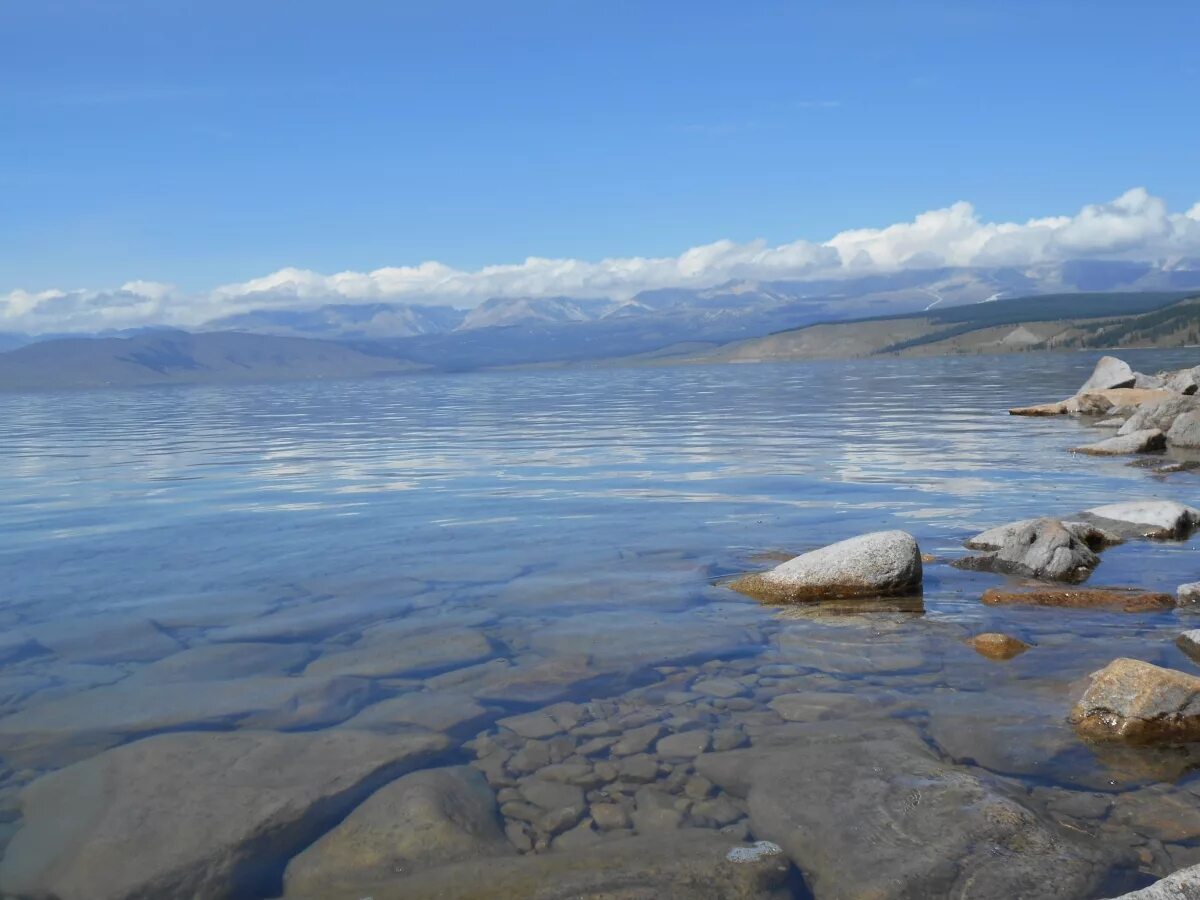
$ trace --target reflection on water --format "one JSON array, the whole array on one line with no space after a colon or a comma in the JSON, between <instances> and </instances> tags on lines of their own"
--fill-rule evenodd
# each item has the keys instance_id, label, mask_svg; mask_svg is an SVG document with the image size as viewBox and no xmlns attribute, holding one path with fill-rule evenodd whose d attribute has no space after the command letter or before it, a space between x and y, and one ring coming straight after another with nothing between
<instances>
[{"instance_id":1,"label":"reflection on water","mask_svg":"<svg viewBox=\"0 0 1200 900\"><path fill-rule=\"evenodd\" d=\"M1121 846L1145 873L1200 861L1200 828L1169 827L1132 800L1120 817L1111 805L1151 789L1191 797L1191 753L1092 751L1062 724L1078 679L1121 654L1195 672L1173 643L1187 613L1127 614L984 607L977 598L997 577L928 563L924 601L886 609L782 610L761 607L721 586L722 577L859 532L898 527L915 533L926 553L953 559L969 534L1006 521L1147 496L1200 504L1194 472L1156 479L1122 461L1074 457L1064 449L1081 442L1078 422L1008 418L1007 407L1068 396L1087 375L1095 356L1083 355L491 374L259 386L0 395L0 664L0 753L8 767L0 787L3 841L22 827L17 792L38 775L149 734L190 729L431 729L451 735L451 758L476 759L499 797L510 843L524 853L613 832L647 833L647 784L681 801L652 820L753 836L742 798L687 787L696 770L661 754L641 775L631 769L664 736L704 730L734 748L785 722L894 719L913 725L942 758L1006 777L1037 811ZM1130 544L1108 550L1092 582L1167 590L1198 577L1194 548L1181 544ZM614 805L557 828L527 814L521 781L566 764L578 765L587 808ZM533 738L494 724L498 718L568 701L581 713ZM984 630L1016 634L1034 648L1007 664L986 661L961 641ZM1147 371L1194 362L1188 354L1127 355ZM656 736L630 754L613 748L650 722Z\"/></svg>"}]
</instances>

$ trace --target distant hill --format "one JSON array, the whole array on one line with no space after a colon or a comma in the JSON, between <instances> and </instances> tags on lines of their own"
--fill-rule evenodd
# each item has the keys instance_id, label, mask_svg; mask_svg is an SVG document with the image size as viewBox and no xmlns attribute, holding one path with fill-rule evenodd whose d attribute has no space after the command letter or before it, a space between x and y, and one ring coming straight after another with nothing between
<instances>
[{"instance_id":1,"label":"distant hill","mask_svg":"<svg viewBox=\"0 0 1200 900\"><path fill-rule=\"evenodd\" d=\"M938 355L1058 349L1098 346L1176 346L1193 342L1189 337L1194 326L1200 326L1200 291L1126 293L1080 293L1019 298L898 316L876 317L836 323L822 323L779 332L694 353L675 354L673 360L697 362L748 362L802 359L854 358L881 355Z\"/></svg>"},{"instance_id":2,"label":"distant hill","mask_svg":"<svg viewBox=\"0 0 1200 900\"><path fill-rule=\"evenodd\" d=\"M409 372L421 367L410 362L386 356L372 355L336 342L229 332L194 334L177 331L154 331L127 338L72 338L43 341L0 354L0 389L37 389L187 383L221 383L366 376Z\"/></svg>"}]
</instances>

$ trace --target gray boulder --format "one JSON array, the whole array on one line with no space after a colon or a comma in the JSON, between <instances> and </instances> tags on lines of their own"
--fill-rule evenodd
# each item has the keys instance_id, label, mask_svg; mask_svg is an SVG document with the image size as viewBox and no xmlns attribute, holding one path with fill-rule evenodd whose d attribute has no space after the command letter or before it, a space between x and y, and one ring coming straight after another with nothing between
<instances>
[{"instance_id":1,"label":"gray boulder","mask_svg":"<svg viewBox=\"0 0 1200 900\"><path fill-rule=\"evenodd\" d=\"M1136 374L1127 363L1117 358L1109 356L1104 356L1098 361L1092 374L1077 393L1082 394L1094 391L1134 387L1136 382Z\"/></svg>"},{"instance_id":2,"label":"gray boulder","mask_svg":"<svg viewBox=\"0 0 1200 900\"><path fill-rule=\"evenodd\" d=\"M1127 658L1119 658L1091 676L1090 683L1068 718L1081 735L1098 740L1121 740L1139 743L1200 740L1200 678L1186 673Z\"/></svg>"},{"instance_id":3,"label":"gray boulder","mask_svg":"<svg viewBox=\"0 0 1200 900\"><path fill-rule=\"evenodd\" d=\"M1195 411L1200 407L1200 401L1188 396L1174 396L1142 404L1118 431L1121 436L1142 430L1153 429L1168 432L1175 420L1184 413Z\"/></svg>"},{"instance_id":4,"label":"gray boulder","mask_svg":"<svg viewBox=\"0 0 1200 900\"><path fill-rule=\"evenodd\" d=\"M1092 508L1081 513L1076 517L1127 538L1180 539L1187 537L1200 523L1200 510L1173 501L1146 500L1114 503Z\"/></svg>"},{"instance_id":5,"label":"gray boulder","mask_svg":"<svg viewBox=\"0 0 1200 900\"><path fill-rule=\"evenodd\" d=\"M860 535L796 557L766 572L744 576L730 585L736 590L771 602L797 602L852 597L907 595L918 592L922 585L923 573L920 549L914 537L906 532L895 530Z\"/></svg>"},{"instance_id":6,"label":"gray boulder","mask_svg":"<svg viewBox=\"0 0 1200 900\"><path fill-rule=\"evenodd\" d=\"M1164 380L1163 385L1167 390L1184 395L1194 395L1200 387L1200 366L1176 371L1172 373L1164 373Z\"/></svg>"},{"instance_id":7,"label":"gray boulder","mask_svg":"<svg viewBox=\"0 0 1200 900\"><path fill-rule=\"evenodd\" d=\"M1019 575L1054 581L1077 582L1084 580L1099 563L1099 558L1079 536L1058 519L1044 518L1015 524L1007 528L982 535L989 541L999 541L998 549L992 552L963 558L953 563L959 568Z\"/></svg>"},{"instance_id":8,"label":"gray boulder","mask_svg":"<svg viewBox=\"0 0 1200 900\"><path fill-rule=\"evenodd\" d=\"M755 748L703 755L696 760L696 770L728 792L747 799L752 834L780 845L803 872L816 900L851 897L891 898L970 897L974 900L1043 896L1088 897L1106 870L1095 852L1035 817L1028 809L967 769L941 761L912 728L899 723L871 726L859 721L786 726L756 738Z\"/></svg>"},{"instance_id":9,"label":"gray boulder","mask_svg":"<svg viewBox=\"0 0 1200 900\"><path fill-rule=\"evenodd\" d=\"M1073 447L1072 452L1095 456L1122 455L1156 452L1166 449L1166 435L1160 430L1151 428L1122 434L1094 443Z\"/></svg>"},{"instance_id":10,"label":"gray boulder","mask_svg":"<svg viewBox=\"0 0 1200 900\"><path fill-rule=\"evenodd\" d=\"M1200 448L1200 410L1190 410L1182 413L1175 418L1167 434L1168 443L1174 446L1189 448Z\"/></svg>"},{"instance_id":11,"label":"gray boulder","mask_svg":"<svg viewBox=\"0 0 1200 900\"><path fill-rule=\"evenodd\" d=\"M285 892L325 897L333 890L350 890L388 879L397 871L409 873L463 860L514 855L515 851L500 827L494 794L481 773L466 766L419 771L405 776L373 793L339 825L290 862L285 873Z\"/></svg>"},{"instance_id":12,"label":"gray boulder","mask_svg":"<svg viewBox=\"0 0 1200 900\"><path fill-rule=\"evenodd\" d=\"M449 745L445 738L427 733L386 737L345 730L289 735L271 732L181 733L153 737L117 748L34 781L21 795L23 822L0 863L0 889L4 894L70 900L124 900L135 897L186 897L207 898L262 895L262 878L315 839L367 795L386 782L426 762Z\"/></svg>"},{"instance_id":13,"label":"gray boulder","mask_svg":"<svg viewBox=\"0 0 1200 900\"><path fill-rule=\"evenodd\" d=\"M1180 605L1194 604L1200 602L1200 582L1181 584L1177 589L1177 599Z\"/></svg>"},{"instance_id":14,"label":"gray boulder","mask_svg":"<svg viewBox=\"0 0 1200 900\"><path fill-rule=\"evenodd\" d=\"M1011 542L1022 530L1036 523L1038 519L1026 519L1009 523L989 529L967 540L963 545L969 549L997 551L1006 544ZM1110 546L1122 543L1123 539L1118 535L1087 522L1061 520L1060 524L1095 552Z\"/></svg>"},{"instance_id":15,"label":"gray boulder","mask_svg":"<svg viewBox=\"0 0 1200 900\"><path fill-rule=\"evenodd\" d=\"M1200 900L1200 865L1179 870L1147 887L1133 892L1121 895L1114 900Z\"/></svg>"}]
</instances>

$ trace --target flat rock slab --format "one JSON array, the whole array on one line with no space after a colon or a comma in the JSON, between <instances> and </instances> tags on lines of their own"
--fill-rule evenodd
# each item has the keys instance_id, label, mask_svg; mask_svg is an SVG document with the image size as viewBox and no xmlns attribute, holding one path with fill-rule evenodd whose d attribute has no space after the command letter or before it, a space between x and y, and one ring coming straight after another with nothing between
<instances>
[{"instance_id":1,"label":"flat rock slab","mask_svg":"<svg viewBox=\"0 0 1200 900\"><path fill-rule=\"evenodd\" d=\"M922 556L915 538L906 532L894 530L859 535L798 556L766 572L747 575L731 583L733 589L768 602L804 602L853 597L910 595L919 592L923 581Z\"/></svg>"},{"instance_id":2,"label":"flat rock slab","mask_svg":"<svg viewBox=\"0 0 1200 900\"><path fill-rule=\"evenodd\" d=\"M260 728L288 730L337 724L357 712L367 700L370 685L361 679L284 677L278 678L250 678L234 681L182 682L151 684L124 682L85 691L28 707L0 720L0 759L43 766L73 762L134 736L182 728Z\"/></svg>"},{"instance_id":3,"label":"flat rock slab","mask_svg":"<svg viewBox=\"0 0 1200 900\"><path fill-rule=\"evenodd\" d=\"M709 829L684 829L673 832L610 840L588 846L525 856L464 861L406 876L401 873L367 888L329 891L316 894L287 894L287 900L405 900L578 900L778 900L791 866L779 850L741 843Z\"/></svg>"},{"instance_id":4,"label":"flat rock slab","mask_svg":"<svg viewBox=\"0 0 1200 900\"><path fill-rule=\"evenodd\" d=\"M1200 510L1172 501L1146 500L1114 503L1091 508L1082 513L1079 517L1124 537L1159 539L1185 539L1200 523Z\"/></svg>"},{"instance_id":5,"label":"flat rock slab","mask_svg":"<svg viewBox=\"0 0 1200 900\"><path fill-rule=\"evenodd\" d=\"M1166 449L1166 435L1160 429L1145 429L1118 435L1098 442L1071 448L1072 452L1088 455L1100 456L1115 455L1126 455L1142 453L1158 452Z\"/></svg>"},{"instance_id":6,"label":"flat rock slab","mask_svg":"<svg viewBox=\"0 0 1200 900\"><path fill-rule=\"evenodd\" d=\"M344 650L327 653L310 663L304 672L308 675L347 675L367 677L378 677L434 673L478 663L495 655L492 644L480 630L468 628L454 628L443 631L414 634L387 640L372 641Z\"/></svg>"},{"instance_id":7,"label":"flat rock slab","mask_svg":"<svg viewBox=\"0 0 1200 900\"><path fill-rule=\"evenodd\" d=\"M985 591L981 599L986 605L1026 605L1084 609L1110 609L1128 612L1140 612L1173 608L1176 604L1175 597L1166 593L1144 591L1132 588L1063 588L1046 586L1019 590L992 588Z\"/></svg>"},{"instance_id":8,"label":"flat rock slab","mask_svg":"<svg viewBox=\"0 0 1200 900\"><path fill-rule=\"evenodd\" d=\"M1030 811L970 771L938 760L912 728L898 724L874 727L854 722L785 726L752 749L700 756L695 765L700 773L733 794L747 797L753 835L779 844L802 870L816 900L864 897L882 900L933 897L970 897L974 900L1009 900L1013 897L1089 897L1106 869L1094 851L1037 819Z\"/></svg>"},{"instance_id":9,"label":"flat rock slab","mask_svg":"<svg viewBox=\"0 0 1200 900\"><path fill-rule=\"evenodd\" d=\"M1070 721L1082 735L1099 740L1121 740L1139 743L1200 740L1200 678L1186 673L1127 658L1119 658L1091 676L1091 682L1070 714Z\"/></svg>"},{"instance_id":10,"label":"flat rock slab","mask_svg":"<svg viewBox=\"0 0 1200 900\"><path fill-rule=\"evenodd\" d=\"M303 667L315 654L308 645L299 644L251 643L204 644L174 654L138 669L132 677L147 683L222 681L258 676L285 676Z\"/></svg>"},{"instance_id":11,"label":"flat rock slab","mask_svg":"<svg viewBox=\"0 0 1200 900\"><path fill-rule=\"evenodd\" d=\"M345 820L288 863L284 881L286 895L301 894L324 896L389 879L397 872L410 873L459 861L515 855L515 851L500 827L495 798L483 775L468 766L425 770L409 774L380 789L353 810Z\"/></svg>"},{"instance_id":12,"label":"flat rock slab","mask_svg":"<svg viewBox=\"0 0 1200 900\"><path fill-rule=\"evenodd\" d=\"M412 692L373 704L343 723L343 728L379 731L396 731L414 727L455 734L477 731L493 714L468 694L446 691L442 692Z\"/></svg>"},{"instance_id":13,"label":"flat rock slab","mask_svg":"<svg viewBox=\"0 0 1200 900\"><path fill-rule=\"evenodd\" d=\"M29 629L30 636L61 658L70 662L99 664L121 662L147 662L157 660L180 651L185 647L148 619L132 615L121 616L116 614L86 617L71 616L51 624L35 626Z\"/></svg>"},{"instance_id":14,"label":"flat rock slab","mask_svg":"<svg viewBox=\"0 0 1200 900\"><path fill-rule=\"evenodd\" d=\"M346 731L288 735L273 732L181 733L159 736L128 744L36 780L22 794L23 823L0 863L0 890L8 894L78 900L126 900L133 897L217 897L274 895L269 875L380 785L426 762L449 745L443 737L429 734L389 737Z\"/></svg>"},{"instance_id":15,"label":"flat rock slab","mask_svg":"<svg viewBox=\"0 0 1200 900\"><path fill-rule=\"evenodd\" d=\"M666 613L659 615L618 612L606 612L571 616L555 621L529 634L531 649L552 658L585 653L598 669L616 669L631 672L635 669L733 655L747 650L756 643L746 629L689 615Z\"/></svg>"}]
</instances>

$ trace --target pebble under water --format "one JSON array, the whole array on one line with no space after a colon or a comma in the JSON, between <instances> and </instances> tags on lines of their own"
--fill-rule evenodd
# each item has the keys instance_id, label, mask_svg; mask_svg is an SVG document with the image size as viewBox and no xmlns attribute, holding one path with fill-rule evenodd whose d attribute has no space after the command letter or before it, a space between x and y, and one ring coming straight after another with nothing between
<instances>
[{"instance_id":1,"label":"pebble under water","mask_svg":"<svg viewBox=\"0 0 1200 900\"><path fill-rule=\"evenodd\" d=\"M825 363L511 372L247 386L0 394L0 864L0 892L33 896L29 872L90 828L174 814L173 846L213 814L211 792L172 788L212 741L234 761L251 758L222 734L319 736L340 754L351 731L395 741L446 736L411 752L405 771L466 764L478 772L451 789L495 812L494 865L474 850L468 866L441 844L409 867L358 860L330 832L371 812L358 804L401 772L386 766L237 863L234 897L375 896L478 896L494 873L497 896L526 877L571 883L557 859L570 852L640 873L639 848L678 847L678 836L760 863L791 858L798 866L765 888L709 885L678 896L858 896L878 886L854 868L901 869L913 855L886 825L921 805L928 765L985 788L1081 850L1096 870L1077 896L1102 898L1200 862L1200 747L1131 748L1085 744L1064 720L1086 676L1121 655L1200 674L1173 641L1200 618L1183 608L1139 613L983 605L979 595L1005 578L951 567L966 538L995 524L1151 497L1200 506L1200 481L1191 470L1162 475L1124 458L1084 458L1066 450L1096 436L1077 420L1010 418L1007 408L1069 396L1087 376L1099 353ZM728 577L858 533L895 528L913 533L929 556L921 600L766 607L723 586ZM1128 543L1106 550L1089 583L1167 591L1200 578L1196 540ZM25 788L53 771L73 772L136 741L175 736L171 761L138 762L135 790L110 771L103 790ZM754 789L804 809L801 853L775 854L754 825L773 814ZM128 896L157 858L114 839L90 865L121 870L107 896ZM784 757L766 755L751 774L721 771L720 753L802 747L805 772L772 771ZM1007 662L984 658L964 641L984 631L1014 635L1032 648ZM1143 372L1197 363L1195 351L1137 351L1121 354ZM952 806L940 817L947 835L966 828ZM1021 847L1009 843L987 852L1020 860ZM545 870L521 869L523 857L545 857ZM923 760L892 773L885 758ZM303 779L326 776L318 755Z\"/></svg>"}]
</instances>

